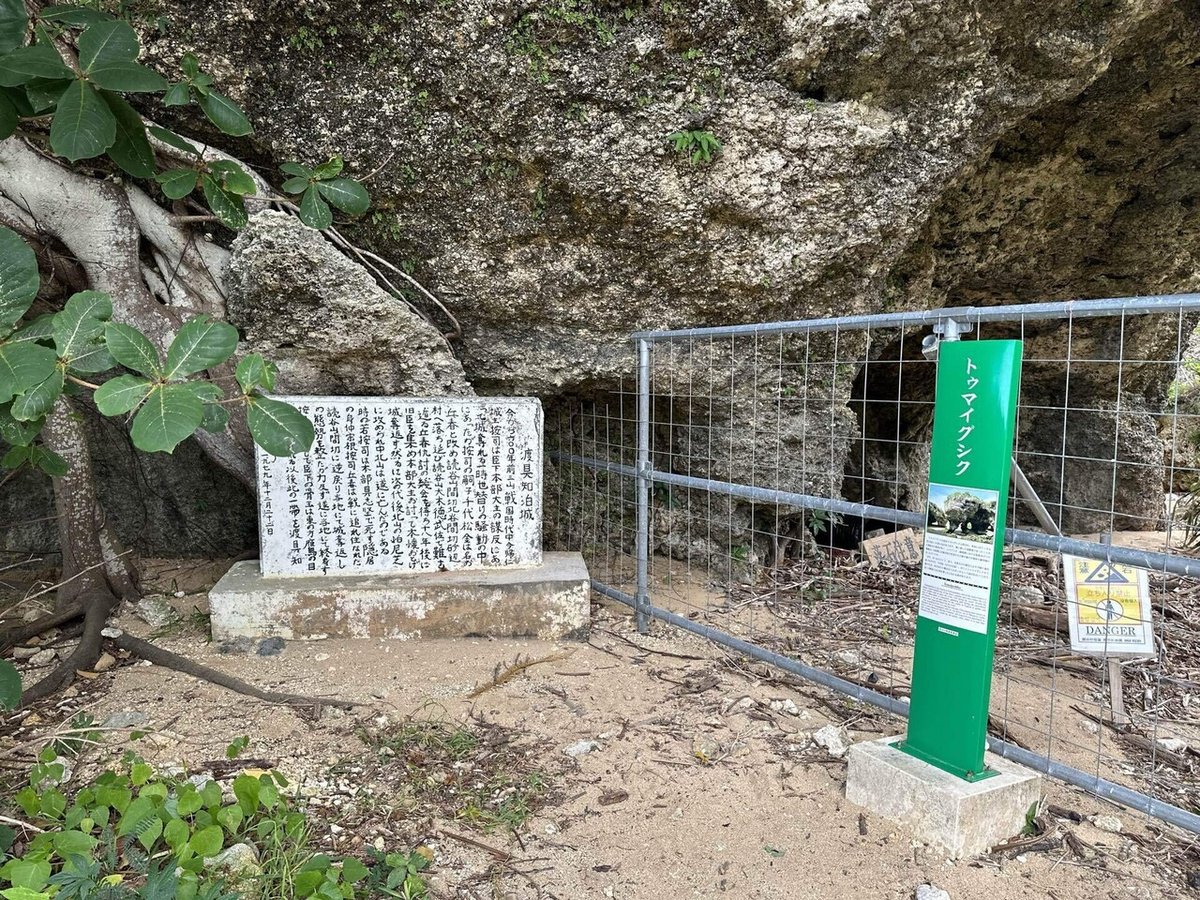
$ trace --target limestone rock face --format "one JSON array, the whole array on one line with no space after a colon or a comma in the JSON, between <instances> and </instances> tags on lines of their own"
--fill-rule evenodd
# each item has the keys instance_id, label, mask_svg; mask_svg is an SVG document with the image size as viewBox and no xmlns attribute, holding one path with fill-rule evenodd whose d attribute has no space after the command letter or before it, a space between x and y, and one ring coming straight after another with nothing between
<instances>
[{"instance_id":1,"label":"limestone rock face","mask_svg":"<svg viewBox=\"0 0 1200 900\"><path fill-rule=\"evenodd\" d=\"M637 329L1180 291L1200 286L1200 129L1193 125L1200 91L1200 4L1193 0L904 0L548 0L533 3L510 0L295 0L157 0L154 21L141 22L147 62L170 74L184 51L195 51L222 90L247 108L255 136L224 144L278 183L277 164L345 155L349 173L369 179L373 210L344 233L420 278L462 324L463 337L448 354L437 332L452 329L432 310L430 327L300 227L275 214L258 215L234 246L229 314L254 347L281 360L284 390L322 392L536 394L553 410L575 410L580 398L629 385L635 359L627 335ZM728 397L731 438L689 473L765 483L745 468L748 449L779 438L779 471L804 474L778 486L922 510L927 423L844 404L860 386L852 371L779 387L796 404L768 421L737 387ZM1105 431L1122 447L1163 460L1153 416L1174 373L1146 368L1116 381L1099 367L1072 371L1072 390L1096 421L1067 425L1072 448ZM1129 522L1154 518L1143 473L1107 479L1109 496L1090 496L1103 475L1040 470L1032 456L1027 467L1039 491L1072 510L1127 510ZM1022 447L1035 456L1062 451L1062 415L1022 418ZM1153 360L1175 351L1178 330L1130 320L1124 337ZM1027 331L1027 356L1062 357L1064 329L1050 325ZM219 139L193 108L154 111L183 133ZM671 355L656 365L656 384L701 371L704 364ZM238 525L213 517L197 520L210 533L248 533L244 504L226 504ZM1072 327L1075 347L1112 345L1110 324ZM708 439L702 429L684 427L662 451L673 459ZM1027 371L1028 401L1052 406L1054 378ZM905 376L905 398L929 399L933 379ZM689 543L667 520L681 515L658 505L667 547ZM896 347L842 348L842 359L900 352ZM722 145L709 161L696 152L708 135ZM1097 513L1064 518L1064 527L1096 525Z\"/></svg>"},{"instance_id":2,"label":"limestone rock face","mask_svg":"<svg viewBox=\"0 0 1200 900\"><path fill-rule=\"evenodd\" d=\"M319 234L288 214L268 211L256 214L233 244L228 281L228 318L243 331L247 352L260 352L279 365L279 393L424 396L473 394L460 364L439 332L401 300L386 293L363 267L349 260Z\"/></svg>"},{"instance_id":3,"label":"limestone rock face","mask_svg":"<svg viewBox=\"0 0 1200 900\"><path fill-rule=\"evenodd\" d=\"M1128 3L1058 0L986 4L955 0L896 3L868 0L648 3L589 0L346 3L215 0L200 17L182 0L160 3L173 28L149 38L152 55L172 64L184 48L200 52L224 88L249 109L261 146L275 160L317 160L341 151L359 174L371 173L376 212L355 234L411 265L464 323L461 357L469 379L484 390L551 395L630 370L624 337L634 328L797 318L956 302L1007 302L1178 288L1194 275L1195 250L1179 237L1198 215L1186 201L1197 178L1187 150L1196 146L1182 98L1197 95L1195 4L1150 0ZM694 163L667 140L679 131L709 131L724 148L712 163Z\"/></svg>"}]
</instances>

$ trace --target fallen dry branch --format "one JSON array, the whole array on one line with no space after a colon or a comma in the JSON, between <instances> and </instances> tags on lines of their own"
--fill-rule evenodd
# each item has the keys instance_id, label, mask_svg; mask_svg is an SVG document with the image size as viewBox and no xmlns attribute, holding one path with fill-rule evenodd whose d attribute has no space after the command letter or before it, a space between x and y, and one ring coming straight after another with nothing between
<instances>
[{"instance_id":1,"label":"fallen dry branch","mask_svg":"<svg viewBox=\"0 0 1200 900\"><path fill-rule=\"evenodd\" d=\"M1072 704L1071 709L1081 715L1112 730L1119 741L1147 753L1186 774L1192 771L1191 763L1185 755L1170 750L1141 734L1131 730L1126 726L1119 726L1109 719L1091 714L1077 705Z\"/></svg>"},{"instance_id":2,"label":"fallen dry branch","mask_svg":"<svg viewBox=\"0 0 1200 900\"><path fill-rule=\"evenodd\" d=\"M497 663L491 680L477 687L466 696L470 698L475 698L492 689L509 682L528 669L534 666L546 663L560 661L568 658L574 653L573 649L549 654L536 659L529 657L523 659L518 655L514 662L506 666L502 663Z\"/></svg>"},{"instance_id":3,"label":"fallen dry branch","mask_svg":"<svg viewBox=\"0 0 1200 900\"><path fill-rule=\"evenodd\" d=\"M311 708L315 717L319 715L321 707L326 706L347 710L352 709L363 704L336 698L316 697L264 690L240 679L191 660L141 639L123 633L113 639L116 646L152 663L202 679L227 689L271 703L301 708Z\"/></svg>"},{"instance_id":4,"label":"fallen dry branch","mask_svg":"<svg viewBox=\"0 0 1200 900\"><path fill-rule=\"evenodd\" d=\"M491 846L474 838L444 829L439 829L439 833L444 837L487 852L499 861L508 862L514 859L513 855L507 852Z\"/></svg>"}]
</instances>

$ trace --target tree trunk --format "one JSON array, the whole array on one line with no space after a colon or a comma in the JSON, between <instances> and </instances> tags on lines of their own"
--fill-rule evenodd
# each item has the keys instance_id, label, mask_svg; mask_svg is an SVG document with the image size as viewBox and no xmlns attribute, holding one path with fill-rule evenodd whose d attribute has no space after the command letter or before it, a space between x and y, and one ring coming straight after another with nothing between
<instances>
[{"instance_id":1,"label":"tree trunk","mask_svg":"<svg viewBox=\"0 0 1200 900\"><path fill-rule=\"evenodd\" d=\"M137 595L133 570L106 522L96 494L94 476L85 427L80 408L65 395L58 399L47 418L42 434L44 445L65 459L69 467L67 474L53 478L62 564L56 607L57 614L79 609L84 617L83 633L76 650L49 675L25 692L21 701L28 703L49 695L69 684L76 670L91 668L101 653L102 630L108 617L121 599Z\"/></svg>"}]
</instances>

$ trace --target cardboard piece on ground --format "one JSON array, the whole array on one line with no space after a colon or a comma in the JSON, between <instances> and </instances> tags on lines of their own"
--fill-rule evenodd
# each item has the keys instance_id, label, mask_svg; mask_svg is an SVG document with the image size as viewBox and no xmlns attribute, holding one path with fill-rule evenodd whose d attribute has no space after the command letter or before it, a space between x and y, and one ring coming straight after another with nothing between
<instances>
[{"instance_id":1,"label":"cardboard piece on ground","mask_svg":"<svg viewBox=\"0 0 1200 900\"><path fill-rule=\"evenodd\" d=\"M912 529L901 529L896 532L865 540L859 544L859 548L872 567L888 564L905 563L917 565L921 562L922 556L923 534Z\"/></svg>"}]
</instances>

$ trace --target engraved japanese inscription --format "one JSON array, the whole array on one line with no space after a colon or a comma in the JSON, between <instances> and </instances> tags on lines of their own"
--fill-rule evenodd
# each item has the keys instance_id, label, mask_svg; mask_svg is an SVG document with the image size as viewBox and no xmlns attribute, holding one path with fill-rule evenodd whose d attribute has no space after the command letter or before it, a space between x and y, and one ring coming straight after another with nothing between
<instances>
[{"instance_id":1,"label":"engraved japanese inscription","mask_svg":"<svg viewBox=\"0 0 1200 900\"><path fill-rule=\"evenodd\" d=\"M406 398L287 397L314 422L315 442L310 452L290 458L275 458L257 451L262 575L343 575L541 565L542 477L542 409L537 398L410 399Z\"/></svg>"}]
</instances>

